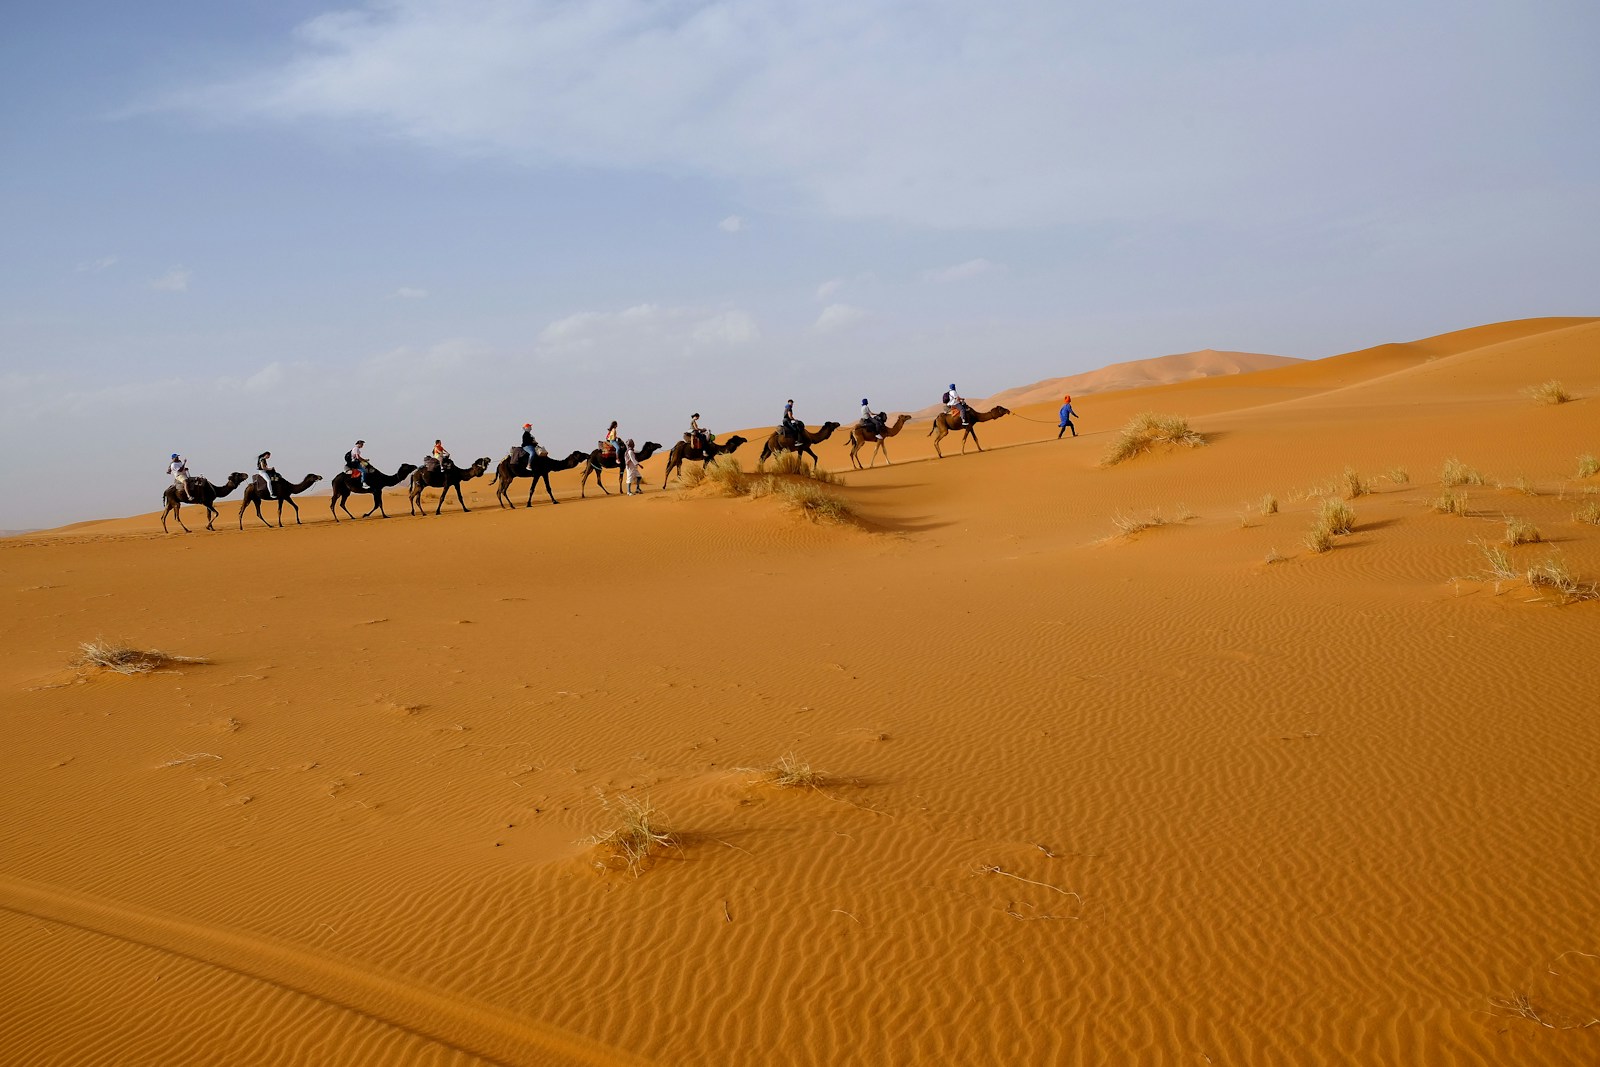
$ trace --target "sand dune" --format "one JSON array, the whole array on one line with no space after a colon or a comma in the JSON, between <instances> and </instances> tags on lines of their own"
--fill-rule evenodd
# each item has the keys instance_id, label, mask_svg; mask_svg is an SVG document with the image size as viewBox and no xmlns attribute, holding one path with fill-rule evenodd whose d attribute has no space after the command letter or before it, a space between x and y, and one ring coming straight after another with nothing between
<instances>
[{"instance_id":1,"label":"sand dune","mask_svg":"<svg viewBox=\"0 0 1600 1067\"><path fill-rule=\"evenodd\" d=\"M978 430L984 452L949 438L935 461L926 420L908 423L873 469L851 473L842 437L817 446L850 522L811 522L776 493L729 497L712 484L661 491L662 459L646 463L646 496L579 496L574 472L554 477L559 504L499 509L486 478L424 520L389 493L389 520L332 522L326 496L301 498L304 525L267 531L226 499L215 532L163 537L156 514L94 522L0 542L3 612L0 874L0 1050L14 1063L1264 1063L1592 1064L1600 1006L1593 805L1600 601L1578 599L1600 575L1600 476L1581 474L1581 457L1600 454L1600 319L1511 322L1270 369L1096 392L1074 438L1055 440L1055 389ZM591 839L616 823L619 797L647 798L678 839L634 877ZM1183 415L1208 443L1100 466L1116 429L1142 410ZM99 636L208 660L129 678L68 667L77 643ZM1318 555L1303 536L1350 468L1373 490L1350 500L1355 529ZM1572 597L1488 572L1491 548L1522 574L1554 558L1573 575ZM1478 470L1461 515L1433 510L1448 459ZM777 788L767 772L789 754L824 776L818 788ZM1523 390L1553 378L1577 399L1541 405ZM1538 527L1539 543L1501 546L1510 516Z\"/></svg>"}]
</instances>

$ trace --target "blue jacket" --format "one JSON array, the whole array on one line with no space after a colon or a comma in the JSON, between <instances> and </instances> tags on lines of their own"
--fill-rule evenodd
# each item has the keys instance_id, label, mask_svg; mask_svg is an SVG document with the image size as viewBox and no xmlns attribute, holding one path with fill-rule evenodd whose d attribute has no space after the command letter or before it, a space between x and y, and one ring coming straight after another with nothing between
<instances>
[{"instance_id":1,"label":"blue jacket","mask_svg":"<svg viewBox=\"0 0 1600 1067\"><path fill-rule=\"evenodd\" d=\"M1070 418L1075 412L1070 402L1064 404L1061 408L1059 414L1061 426L1065 426Z\"/></svg>"}]
</instances>

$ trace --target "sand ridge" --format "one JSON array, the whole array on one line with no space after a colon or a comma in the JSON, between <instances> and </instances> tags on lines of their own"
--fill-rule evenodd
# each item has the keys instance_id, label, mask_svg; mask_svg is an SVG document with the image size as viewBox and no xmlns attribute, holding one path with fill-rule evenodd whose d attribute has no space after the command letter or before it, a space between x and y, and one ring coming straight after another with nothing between
<instances>
[{"instance_id":1,"label":"sand ridge","mask_svg":"<svg viewBox=\"0 0 1600 1067\"><path fill-rule=\"evenodd\" d=\"M1483 552L1513 514L1539 526L1543 541L1505 549L1520 564L1558 555L1580 579L1600 579L1600 527L1574 520L1600 482L1577 475L1578 456L1600 452L1596 319L1516 322L1270 370L1099 394L1062 442L1048 401L979 428L985 451L935 461L923 421L889 442L894 463L851 474L839 440L818 447L852 522L811 523L773 496L728 498L709 488L660 492L661 459L647 464L645 497L577 499L575 477L554 477L560 505L500 510L484 480L468 484L470 513L333 524L324 499L302 498L305 526L238 531L226 506L216 534L162 537L154 514L0 542L5 597L3 894L9 954L0 1044L36 1062L562 1062L541 1040L664 1063L1146 1062L1556 1064L1592 1063L1600 1003L1589 804L1600 682L1592 668L1600 602L1559 605L1525 586L1482 580ZM590 846L618 795L649 798L681 841L634 879ZM102 634L211 661L134 678L79 676L64 666L77 642ZM1185 415L1208 444L1100 466L1115 429L1143 409ZM1301 539L1348 466L1369 478L1352 533L1318 556ZM1443 462L1455 456L1483 473L1464 516L1433 511ZM234 946L228 959L82 919L94 911ZM828 776L822 789L777 789L763 772L791 753ZM1576 401L1536 405L1521 390L1557 377ZM1117 518L1158 515L1164 522L1127 535ZM260 964L279 948L297 962L291 976Z\"/></svg>"}]
</instances>

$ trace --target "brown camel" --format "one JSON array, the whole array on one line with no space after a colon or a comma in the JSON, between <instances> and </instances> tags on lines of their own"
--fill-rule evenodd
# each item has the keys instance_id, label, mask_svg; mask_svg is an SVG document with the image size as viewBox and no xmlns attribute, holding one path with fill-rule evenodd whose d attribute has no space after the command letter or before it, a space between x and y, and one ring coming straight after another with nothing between
<instances>
[{"instance_id":1,"label":"brown camel","mask_svg":"<svg viewBox=\"0 0 1600 1067\"><path fill-rule=\"evenodd\" d=\"M699 451L692 450L687 441L681 441L675 444L668 454L663 485L664 490L672 475L676 470L681 480L682 466L685 460L702 460L702 470L717 456L734 452L748 440L740 435L733 435L724 442L711 442Z\"/></svg>"},{"instance_id":2,"label":"brown camel","mask_svg":"<svg viewBox=\"0 0 1600 1067\"><path fill-rule=\"evenodd\" d=\"M858 422L848 433L848 442L851 461L856 469L862 469L858 455L859 449L869 440L877 443L869 466L875 465L876 458L881 452L887 463L891 463L885 447L885 439L897 435L911 416L907 414L900 414L892 424L885 427L881 433L872 432Z\"/></svg>"},{"instance_id":3,"label":"brown camel","mask_svg":"<svg viewBox=\"0 0 1600 1067\"><path fill-rule=\"evenodd\" d=\"M826 440L841 426L838 422L825 422L817 431L810 431L802 426L798 438L792 438L775 429L764 444L758 463L758 467L770 457L781 451L794 451L802 456L810 454L815 469L818 465L818 458L811 446Z\"/></svg>"},{"instance_id":4,"label":"brown camel","mask_svg":"<svg viewBox=\"0 0 1600 1067\"><path fill-rule=\"evenodd\" d=\"M462 512L468 512L461 491L461 483L478 477L485 473L492 461L489 457L480 457L468 469L453 465L416 469L411 475L408 492L412 515L425 515L425 505L422 501L423 490L429 487L442 489L435 515L440 513L450 490L455 489Z\"/></svg>"},{"instance_id":5,"label":"brown camel","mask_svg":"<svg viewBox=\"0 0 1600 1067\"><path fill-rule=\"evenodd\" d=\"M298 484L289 483L279 475L273 475L273 496L267 497L262 481L263 475L259 472L253 476L245 487L239 512L239 527L242 531L243 518L247 509L253 504L258 518L271 529L272 524L263 518L261 511L262 500L275 499L278 505L278 528L282 528L282 506L287 502L294 511L297 525L301 524L298 507L292 499L293 495L304 491L323 478L320 474L309 474Z\"/></svg>"},{"instance_id":6,"label":"brown camel","mask_svg":"<svg viewBox=\"0 0 1600 1067\"><path fill-rule=\"evenodd\" d=\"M345 504L351 495L359 493L371 495L374 501L373 506L361 518L367 518L376 510L382 519L387 517L382 502L382 490L398 485L418 468L413 464L403 463L393 475L385 475L370 466L366 466L366 487L362 485L359 477L344 469L331 480L332 496L330 502L330 512L337 524L337 510L344 510L348 518L355 518Z\"/></svg>"},{"instance_id":7,"label":"brown camel","mask_svg":"<svg viewBox=\"0 0 1600 1067\"><path fill-rule=\"evenodd\" d=\"M204 506L207 511L207 530L214 530L213 522L219 513L213 505L216 500L225 497L247 479L248 475L242 472L233 472L224 484L219 487L203 477L188 478L187 483L187 499L179 501L176 485L168 485L163 496L164 508L161 519L164 532L168 531L166 520L170 512L186 533L190 531L182 521L180 513L181 504L188 503Z\"/></svg>"},{"instance_id":8,"label":"brown camel","mask_svg":"<svg viewBox=\"0 0 1600 1067\"><path fill-rule=\"evenodd\" d=\"M571 469L587 458L587 453L580 450L574 451L562 460L554 460L543 454L536 455L530 468L526 453L521 446L516 446L497 466L493 480L497 501L503 507L515 508L507 492L516 478L528 477L532 479L526 507L531 507L532 498L542 479L551 503L557 504L550 487L549 474L554 471Z\"/></svg>"},{"instance_id":9,"label":"brown camel","mask_svg":"<svg viewBox=\"0 0 1600 1067\"><path fill-rule=\"evenodd\" d=\"M592 474L595 478L596 482L606 495L610 495L604 486L600 471L614 468L618 470L619 492L622 488L622 476L621 449L616 450L609 456L603 456L601 450L597 449L589 453L580 481L580 497L585 496L586 484ZM642 463L663 447L660 443L647 441L642 448L636 451L637 459Z\"/></svg>"},{"instance_id":10,"label":"brown camel","mask_svg":"<svg viewBox=\"0 0 1600 1067\"><path fill-rule=\"evenodd\" d=\"M964 454L967 438L971 439L981 453L982 448L975 431L975 424L999 418L1010 413L1009 409L998 405L985 412L970 411L969 424L963 426L959 416L946 412L935 415L930 433L934 438L934 446L938 457L943 458L939 443L948 434L964 430L962 441L962 450Z\"/></svg>"}]
</instances>

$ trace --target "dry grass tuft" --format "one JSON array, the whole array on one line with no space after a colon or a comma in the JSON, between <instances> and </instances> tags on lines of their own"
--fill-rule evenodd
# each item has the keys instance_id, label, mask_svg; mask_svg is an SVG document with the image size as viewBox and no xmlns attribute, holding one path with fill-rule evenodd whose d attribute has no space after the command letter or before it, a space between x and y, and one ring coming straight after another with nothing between
<instances>
[{"instance_id":1,"label":"dry grass tuft","mask_svg":"<svg viewBox=\"0 0 1600 1067\"><path fill-rule=\"evenodd\" d=\"M682 483L685 488L696 488L706 481L706 474L704 466L697 465L693 466L686 465L683 469L682 478Z\"/></svg>"},{"instance_id":2,"label":"dry grass tuft","mask_svg":"<svg viewBox=\"0 0 1600 1067\"><path fill-rule=\"evenodd\" d=\"M1445 514L1453 514L1464 517L1469 514L1469 499L1468 494L1447 490L1430 504L1434 511Z\"/></svg>"},{"instance_id":3,"label":"dry grass tuft","mask_svg":"<svg viewBox=\"0 0 1600 1067\"><path fill-rule=\"evenodd\" d=\"M1481 474L1475 469L1462 463L1458 458L1452 457L1444 462L1440 477L1441 485L1448 488L1463 485L1481 485L1485 483Z\"/></svg>"},{"instance_id":4,"label":"dry grass tuft","mask_svg":"<svg viewBox=\"0 0 1600 1067\"><path fill-rule=\"evenodd\" d=\"M769 472L746 474L733 456L719 456L710 463L706 477L726 495L760 497L775 496L787 507L797 511L814 521L844 523L853 519L853 510L847 502L825 491L821 486L838 483L837 477L824 471L816 471L799 465L798 457L784 452L777 459L788 458Z\"/></svg>"},{"instance_id":5,"label":"dry grass tuft","mask_svg":"<svg viewBox=\"0 0 1600 1067\"><path fill-rule=\"evenodd\" d=\"M742 466L736 456L724 454L715 457L705 470L704 477L729 495L744 495L746 491L745 484L746 480Z\"/></svg>"},{"instance_id":6,"label":"dry grass tuft","mask_svg":"<svg viewBox=\"0 0 1600 1067\"><path fill-rule=\"evenodd\" d=\"M1264 559L1264 563L1269 565L1285 561L1287 557L1283 556L1274 548L1269 549Z\"/></svg>"},{"instance_id":7,"label":"dry grass tuft","mask_svg":"<svg viewBox=\"0 0 1600 1067\"><path fill-rule=\"evenodd\" d=\"M1330 498L1324 500L1317 514L1317 524L1326 526L1333 535L1349 534L1354 528L1355 514L1352 508L1341 500Z\"/></svg>"},{"instance_id":8,"label":"dry grass tuft","mask_svg":"<svg viewBox=\"0 0 1600 1067\"><path fill-rule=\"evenodd\" d=\"M1500 582L1516 580L1521 576L1512 564L1505 550L1496 545L1481 542L1477 542L1488 566L1488 574L1485 580Z\"/></svg>"},{"instance_id":9,"label":"dry grass tuft","mask_svg":"<svg viewBox=\"0 0 1600 1067\"><path fill-rule=\"evenodd\" d=\"M1590 477L1600 472L1600 459L1592 454L1585 454L1578 457L1578 463L1576 477L1581 479Z\"/></svg>"},{"instance_id":10,"label":"dry grass tuft","mask_svg":"<svg viewBox=\"0 0 1600 1067\"><path fill-rule=\"evenodd\" d=\"M1334 543L1334 533L1325 525L1318 523L1312 526L1305 536L1305 545L1314 553L1320 554L1330 551Z\"/></svg>"},{"instance_id":11,"label":"dry grass tuft","mask_svg":"<svg viewBox=\"0 0 1600 1067\"><path fill-rule=\"evenodd\" d=\"M1181 445L1192 448L1205 444L1204 436L1190 428L1185 418L1178 416L1162 416L1146 412L1134 417L1122 430L1101 461L1101 465L1108 467L1132 458L1159 445Z\"/></svg>"},{"instance_id":12,"label":"dry grass tuft","mask_svg":"<svg viewBox=\"0 0 1600 1067\"><path fill-rule=\"evenodd\" d=\"M1504 543L1513 546L1532 543L1539 543L1542 539L1539 530L1530 523L1512 516L1506 516L1506 526L1504 538Z\"/></svg>"},{"instance_id":13,"label":"dry grass tuft","mask_svg":"<svg viewBox=\"0 0 1600 1067\"><path fill-rule=\"evenodd\" d=\"M1600 597L1600 591L1595 584L1582 582L1573 576L1565 561L1553 554L1544 560L1529 567L1522 577L1529 586L1541 592L1548 591L1558 596L1563 603L1568 603Z\"/></svg>"},{"instance_id":14,"label":"dry grass tuft","mask_svg":"<svg viewBox=\"0 0 1600 1067\"><path fill-rule=\"evenodd\" d=\"M1550 380L1535 386L1531 386L1524 390L1524 394L1535 402L1552 405L1556 405L1568 402L1575 399L1559 380Z\"/></svg>"},{"instance_id":15,"label":"dry grass tuft","mask_svg":"<svg viewBox=\"0 0 1600 1067\"><path fill-rule=\"evenodd\" d=\"M1342 477L1345 499L1352 499L1371 494L1373 485L1352 467L1347 466L1344 471Z\"/></svg>"},{"instance_id":16,"label":"dry grass tuft","mask_svg":"<svg viewBox=\"0 0 1600 1067\"><path fill-rule=\"evenodd\" d=\"M1386 472L1386 475L1393 484L1405 484L1409 483L1410 479L1408 470L1404 467L1396 466Z\"/></svg>"},{"instance_id":17,"label":"dry grass tuft","mask_svg":"<svg viewBox=\"0 0 1600 1067\"><path fill-rule=\"evenodd\" d=\"M203 658L181 656L158 650L139 650L118 642L97 639L80 644L78 653L68 665L80 669L104 670L126 675L141 674L185 664L201 664L209 662Z\"/></svg>"},{"instance_id":18,"label":"dry grass tuft","mask_svg":"<svg viewBox=\"0 0 1600 1067\"><path fill-rule=\"evenodd\" d=\"M820 789L829 783L829 777L814 769L809 763L802 761L792 752L781 757L774 766L766 769L763 773L772 784L784 788L805 788Z\"/></svg>"},{"instance_id":19,"label":"dry grass tuft","mask_svg":"<svg viewBox=\"0 0 1600 1067\"><path fill-rule=\"evenodd\" d=\"M1168 520L1159 514L1154 512L1146 517L1137 517L1121 514L1113 515L1112 520L1113 524L1117 527L1123 536L1131 536L1144 530L1168 525Z\"/></svg>"},{"instance_id":20,"label":"dry grass tuft","mask_svg":"<svg viewBox=\"0 0 1600 1067\"><path fill-rule=\"evenodd\" d=\"M608 799L603 791L597 790L597 795L603 808L617 817L617 825L591 838L591 843L612 853L612 865L619 862L637 877L646 866L651 856L662 849L680 847L673 833L661 824L659 812L647 797L641 798L624 794Z\"/></svg>"},{"instance_id":21,"label":"dry grass tuft","mask_svg":"<svg viewBox=\"0 0 1600 1067\"><path fill-rule=\"evenodd\" d=\"M1600 525L1600 502L1590 500L1573 513L1573 521L1595 525Z\"/></svg>"},{"instance_id":22,"label":"dry grass tuft","mask_svg":"<svg viewBox=\"0 0 1600 1067\"><path fill-rule=\"evenodd\" d=\"M1279 507L1279 501L1273 494L1269 493L1264 495L1259 503L1259 510L1261 515L1268 516L1278 513Z\"/></svg>"},{"instance_id":23,"label":"dry grass tuft","mask_svg":"<svg viewBox=\"0 0 1600 1067\"><path fill-rule=\"evenodd\" d=\"M769 472L774 475L788 477L801 477L825 484L837 484L840 480L838 476L812 465L808 465L799 453L790 451L776 453L769 460Z\"/></svg>"},{"instance_id":24,"label":"dry grass tuft","mask_svg":"<svg viewBox=\"0 0 1600 1067\"><path fill-rule=\"evenodd\" d=\"M853 511L849 504L840 498L823 490L819 485L809 481L769 480L765 490L774 493L788 507L798 511L813 521L839 523L845 523L853 518Z\"/></svg>"}]
</instances>

